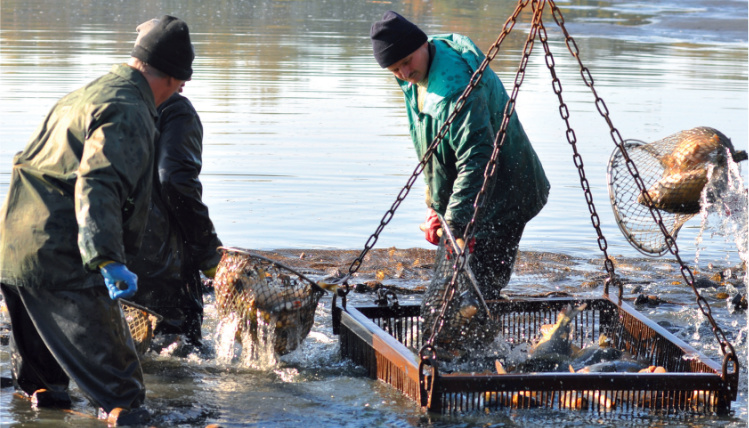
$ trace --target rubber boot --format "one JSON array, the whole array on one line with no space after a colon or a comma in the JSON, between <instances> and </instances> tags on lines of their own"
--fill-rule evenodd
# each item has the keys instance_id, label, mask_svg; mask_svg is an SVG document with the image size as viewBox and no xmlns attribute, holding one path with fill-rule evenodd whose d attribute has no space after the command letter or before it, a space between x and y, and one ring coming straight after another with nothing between
<instances>
[{"instance_id":1,"label":"rubber boot","mask_svg":"<svg viewBox=\"0 0 749 428\"><path fill-rule=\"evenodd\" d=\"M118 408L120 407L112 409L109 413L100 408L99 411L98 418L105 421L111 426L145 425L150 419L150 413L147 409L140 407L130 409Z\"/></svg>"}]
</instances>

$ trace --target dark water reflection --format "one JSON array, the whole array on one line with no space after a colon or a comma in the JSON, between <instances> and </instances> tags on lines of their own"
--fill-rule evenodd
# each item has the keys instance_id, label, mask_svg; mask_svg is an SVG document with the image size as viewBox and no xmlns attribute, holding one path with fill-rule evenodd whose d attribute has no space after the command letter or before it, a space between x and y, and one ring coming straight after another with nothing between
<instances>
[{"instance_id":1,"label":"dark water reflection","mask_svg":"<svg viewBox=\"0 0 749 428\"><path fill-rule=\"evenodd\" d=\"M169 12L189 22L197 54L194 79L184 90L199 111L205 128L204 195L225 244L264 250L287 248L289 258L305 249L326 250L335 257L317 271L321 275L336 266L343 270L374 230L416 165L398 87L372 60L368 34L370 24L389 8L403 12L430 33L459 32L470 36L485 51L496 38L515 3L486 0L391 1L130 1L125 2L2 0L0 30L0 198L6 194L12 155L21 149L45 113L59 97L109 70L111 64L126 60L139 22ZM740 148L747 149L747 3L743 1L628 2L573 0L557 3L622 137L653 141L681 130L703 125L720 129ZM390 389L363 377L360 369L338 359L336 338L330 333L330 299L322 299L315 328L301 350L286 356L278 368L267 371L220 365L209 358L154 357L146 361L150 403L159 426L203 424L285 426L295 423L349 426L451 426L552 424L629 425L680 423L672 420L602 421L569 414L525 413L453 420L423 416L415 405ZM518 113L553 183L549 204L527 228L520 248L528 253L507 293L523 294L556 291L593 296L600 295L600 253L571 156L543 57L535 50L518 99ZM644 259L623 240L608 203L605 169L614 144L551 16L546 17L549 39L610 253L622 263L617 267L631 280L625 296L632 299L640 292L660 295L671 304L641 310L653 319L679 326L678 337L712 356L718 355L717 345L694 303L694 296L679 281L678 271L670 259ZM720 321L746 357L746 316L732 311L717 294L744 292L734 241L708 232L698 248L700 221L693 218L681 232L678 241L684 259L691 263L700 254L696 268L707 276L732 268L734 281L706 291ZM427 248L417 227L423 216L423 184L420 179L378 242L378 248ZM26 402L11 398L7 388L0 399L2 424L100 425L84 416L29 412ZM528 26L528 14L523 14L492 66L508 86L512 82ZM398 262L382 267L386 283L409 289L425 284L429 269L411 277L398 276ZM747 418L746 372L742 370L742 391L733 418L710 419L709 423L736 425ZM7 352L0 348L2 375L8 374ZM531 256L540 250L553 256L538 259ZM368 279L376 277L378 267L369 266ZM88 408L82 401L74 409L86 414ZM216 323L209 315L207 334Z\"/></svg>"}]
</instances>

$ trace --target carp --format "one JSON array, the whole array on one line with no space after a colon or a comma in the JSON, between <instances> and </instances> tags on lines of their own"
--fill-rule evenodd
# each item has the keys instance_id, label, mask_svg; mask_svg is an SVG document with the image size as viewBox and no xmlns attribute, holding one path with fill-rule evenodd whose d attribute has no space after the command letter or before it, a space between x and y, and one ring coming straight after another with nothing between
<instances>
[{"instance_id":1,"label":"carp","mask_svg":"<svg viewBox=\"0 0 749 428\"><path fill-rule=\"evenodd\" d=\"M571 325L576 316L587 307L587 303L574 308L570 305L561 311L555 324L547 331L543 332L543 336L535 346L530 350L530 357L524 364L525 371L566 371L572 358L573 351L571 339Z\"/></svg>"},{"instance_id":2,"label":"carp","mask_svg":"<svg viewBox=\"0 0 749 428\"><path fill-rule=\"evenodd\" d=\"M694 390L689 398L689 402L691 403L691 409L698 412L703 411L706 409L715 409L719 405L720 401L719 395L716 391L700 390Z\"/></svg>"},{"instance_id":3,"label":"carp","mask_svg":"<svg viewBox=\"0 0 749 428\"><path fill-rule=\"evenodd\" d=\"M644 150L655 156L663 169L662 178L652 185L646 192L650 197L653 207L673 214L697 214L700 209L700 195L708 180L708 166L724 167L727 163L726 150L730 155L735 163L747 159L747 153L743 151L736 151L731 142L724 134L712 128L706 127L697 127L679 133L657 142L642 146ZM659 152L658 145L675 141L673 149L665 154ZM647 201L644 194L640 194L636 202L647 206Z\"/></svg>"},{"instance_id":4,"label":"carp","mask_svg":"<svg viewBox=\"0 0 749 428\"><path fill-rule=\"evenodd\" d=\"M560 394L560 400L559 398L560 408L579 410L584 410L588 409L589 403L589 391L578 391L572 390L570 391L566 391Z\"/></svg>"},{"instance_id":5,"label":"carp","mask_svg":"<svg viewBox=\"0 0 749 428\"><path fill-rule=\"evenodd\" d=\"M577 315L587 307L585 303L575 308L569 305L560 312L554 325L541 327L542 337L531 349L527 360L511 365L511 372L519 373L538 372L567 372L571 370L571 364L574 352L571 336L571 324ZM494 362L496 371L500 374L508 373L499 360Z\"/></svg>"},{"instance_id":6,"label":"carp","mask_svg":"<svg viewBox=\"0 0 749 428\"><path fill-rule=\"evenodd\" d=\"M563 408L577 410L587 410L592 403L593 407L609 410L613 409L616 405L616 400L613 394L607 391L588 390L584 391L579 391L574 390L570 391L567 391L560 394L560 407Z\"/></svg>"},{"instance_id":7,"label":"carp","mask_svg":"<svg viewBox=\"0 0 749 428\"><path fill-rule=\"evenodd\" d=\"M612 347L609 339L605 334L601 334L597 345L588 346L582 349L574 350L572 357L573 361L571 365L576 370L584 367L603 362L617 360L623 357L623 351Z\"/></svg>"},{"instance_id":8,"label":"carp","mask_svg":"<svg viewBox=\"0 0 749 428\"><path fill-rule=\"evenodd\" d=\"M653 366L651 365L640 370L639 373L666 373L668 372L666 368L662 366Z\"/></svg>"},{"instance_id":9,"label":"carp","mask_svg":"<svg viewBox=\"0 0 749 428\"><path fill-rule=\"evenodd\" d=\"M635 361L627 360L617 360L613 361L609 361L601 362L584 367L576 371L578 373L594 373L627 372L636 373L648 367Z\"/></svg>"},{"instance_id":10,"label":"carp","mask_svg":"<svg viewBox=\"0 0 749 428\"><path fill-rule=\"evenodd\" d=\"M700 211L700 198L702 190L708 181L706 169L691 170L693 171L679 172L665 176L657 182L651 186L647 192L650 197L655 208L674 214L694 214ZM647 205L644 195L638 195L638 204Z\"/></svg>"},{"instance_id":11,"label":"carp","mask_svg":"<svg viewBox=\"0 0 749 428\"><path fill-rule=\"evenodd\" d=\"M677 172L688 171L701 168L708 162L719 164L726 164L725 152L727 149L736 163L747 159L747 153L743 151L736 151L730 139L716 129L708 127L697 127L677 134L678 142L672 151L660 157L659 161L664 168L664 175L669 175Z\"/></svg>"},{"instance_id":12,"label":"carp","mask_svg":"<svg viewBox=\"0 0 749 428\"><path fill-rule=\"evenodd\" d=\"M154 332L158 323L162 321L163 317L147 308L132 302L120 298L119 301L123 316L128 326L135 345L136 350L141 357L150 349L154 336Z\"/></svg>"}]
</instances>

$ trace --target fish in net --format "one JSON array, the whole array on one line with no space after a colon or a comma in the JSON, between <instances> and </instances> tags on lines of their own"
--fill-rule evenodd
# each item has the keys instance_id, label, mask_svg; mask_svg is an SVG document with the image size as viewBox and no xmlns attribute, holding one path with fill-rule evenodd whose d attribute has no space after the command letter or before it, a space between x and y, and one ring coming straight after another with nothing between
<instances>
[{"instance_id":1,"label":"fish in net","mask_svg":"<svg viewBox=\"0 0 749 428\"><path fill-rule=\"evenodd\" d=\"M700 201L703 188L707 184L710 171L716 168L724 168L729 160L737 162L747 159L747 152L735 150L730 140L720 132L710 127L697 127L668 136L663 139L650 143L634 140L625 140L623 147L647 189L641 192L621 150L617 147L611 155L608 166L608 189L617 224L631 245L646 255L663 255L667 250L667 244L663 233L652 217L645 193L651 198L652 207L660 211L665 229L675 238L681 227L701 209Z\"/></svg>"},{"instance_id":2,"label":"fish in net","mask_svg":"<svg viewBox=\"0 0 749 428\"><path fill-rule=\"evenodd\" d=\"M223 254L213 282L218 319L233 321L229 324L236 326L235 338L241 342L249 339L253 343L241 343L253 350L269 341L274 352L280 356L295 350L308 335L313 325L316 307L325 290L305 276L282 264L238 248L222 248Z\"/></svg>"},{"instance_id":3,"label":"fish in net","mask_svg":"<svg viewBox=\"0 0 749 428\"><path fill-rule=\"evenodd\" d=\"M438 358L445 360L452 360L461 358L485 347L495 340L502 326L496 321L492 320L481 302L482 297L477 295L466 269L460 271L454 285L456 289L451 300L448 291L454 271L455 253L447 249L448 239L443 236L438 247L432 280L424 295L421 306L422 328L422 337L426 340L435 332L433 345ZM434 325L448 298L447 307L444 318L440 324Z\"/></svg>"}]
</instances>

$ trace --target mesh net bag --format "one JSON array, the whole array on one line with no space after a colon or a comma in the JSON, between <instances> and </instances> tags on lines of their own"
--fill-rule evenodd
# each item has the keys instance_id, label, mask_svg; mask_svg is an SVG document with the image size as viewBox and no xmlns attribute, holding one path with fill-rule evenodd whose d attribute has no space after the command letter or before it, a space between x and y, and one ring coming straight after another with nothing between
<instances>
[{"instance_id":1,"label":"mesh net bag","mask_svg":"<svg viewBox=\"0 0 749 428\"><path fill-rule=\"evenodd\" d=\"M324 291L312 282L293 270L281 264L237 248L222 248L223 254L213 282L215 293L217 311L220 319L235 319L237 327L236 337L241 340L246 337L257 343L260 339L261 330L265 331L268 326L272 330L270 334L274 350L279 355L284 355L296 349L309 333L314 323L314 316L317 305Z\"/></svg>"},{"instance_id":2,"label":"mesh net bag","mask_svg":"<svg viewBox=\"0 0 749 428\"><path fill-rule=\"evenodd\" d=\"M136 351L141 355L145 354L148 350L152 342L156 325L161 319L159 315L139 305L119 299L120 304L124 318L129 328L135 344Z\"/></svg>"},{"instance_id":3,"label":"mesh net bag","mask_svg":"<svg viewBox=\"0 0 749 428\"><path fill-rule=\"evenodd\" d=\"M488 315L479 303L473 286L467 273L463 270L458 275L455 285L457 289L449 303L441 326L437 325L434 343L438 358L449 360L459 357L474 350L478 350L492 342L500 331L500 327L498 323L490 321ZM447 238L442 238L438 247L432 280L424 295L421 308L422 326L422 336L425 340L431 337L435 322L444 304L447 290L450 284L454 271L455 255L446 249Z\"/></svg>"},{"instance_id":4,"label":"mesh net bag","mask_svg":"<svg viewBox=\"0 0 749 428\"><path fill-rule=\"evenodd\" d=\"M674 238L684 223L700 211L701 192L707 183L709 168L725 166L729 155L736 161L746 159L746 152L735 152L730 140L716 129L705 127L698 127L671 135L663 139L650 143L634 140L624 141L624 147L629 157L635 165L651 199L654 208L660 211L664 226ZM617 224L631 245L646 255L663 255L667 250L665 237L653 218L646 200L636 183L621 151L617 147L611 155L608 166L608 189Z\"/></svg>"}]
</instances>

